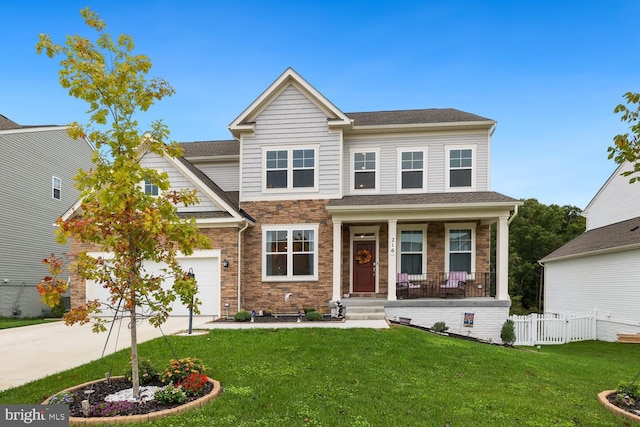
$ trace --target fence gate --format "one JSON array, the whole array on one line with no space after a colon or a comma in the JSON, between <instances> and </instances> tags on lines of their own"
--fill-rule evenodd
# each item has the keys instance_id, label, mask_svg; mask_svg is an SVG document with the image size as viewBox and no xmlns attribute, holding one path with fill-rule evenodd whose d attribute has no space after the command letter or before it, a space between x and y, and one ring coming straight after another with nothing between
<instances>
[{"instance_id":1,"label":"fence gate","mask_svg":"<svg viewBox=\"0 0 640 427\"><path fill-rule=\"evenodd\" d=\"M596 339L596 319L595 314L579 316L566 314L548 313L541 314L534 313L529 315L523 316L514 315L509 317L514 322L516 339L515 345L531 346L539 344L547 345L556 344L562 344L574 341L591 340Z\"/></svg>"}]
</instances>

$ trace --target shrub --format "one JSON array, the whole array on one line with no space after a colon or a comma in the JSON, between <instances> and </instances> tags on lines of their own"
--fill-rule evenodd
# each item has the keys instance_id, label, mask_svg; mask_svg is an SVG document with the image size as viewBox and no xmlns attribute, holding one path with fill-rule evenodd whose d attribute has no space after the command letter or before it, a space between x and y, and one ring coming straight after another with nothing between
<instances>
[{"instance_id":1,"label":"shrub","mask_svg":"<svg viewBox=\"0 0 640 427\"><path fill-rule=\"evenodd\" d=\"M515 328L513 320L507 319L502 327L501 334L501 338L503 343L507 345L512 345L516 341Z\"/></svg>"},{"instance_id":2,"label":"shrub","mask_svg":"<svg viewBox=\"0 0 640 427\"><path fill-rule=\"evenodd\" d=\"M139 379L139 383L142 385L148 384L158 379L159 377L159 373L157 369L152 365L150 359L140 359L138 365ZM124 375L127 380L130 381L132 380L132 369L130 365L128 371Z\"/></svg>"},{"instance_id":3,"label":"shrub","mask_svg":"<svg viewBox=\"0 0 640 427\"><path fill-rule=\"evenodd\" d=\"M62 318L66 311L66 308L63 301L60 301L57 305L51 308L51 316L55 318Z\"/></svg>"},{"instance_id":4,"label":"shrub","mask_svg":"<svg viewBox=\"0 0 640 427\"><path fill-rule=\"evenodd\" d=\"M305 314L306 315L311 312L316 311L314 308L305 307L307 308L303 308L303 310Z\"/></svg>"},{"instance_id":5,"label":"shrub","mask_svg":"<svg viewBox=\"0 0 640 427\"><path fill-rule=\"evenodd\" d=\"M187 400L187 395L181 386L174 386L172 382L166 386L156 391L154 395L154 399L158 402L164 404L179 403L183 403Z\"/></svg>"},{"instance_id":6,"label":"shrub","mask_svg":"<svg viewBox=\"0 0 640 427\"><path fill-rule=\"evenodd\" d=\"M243 322L248 321L251 319L251 313L247 311L238 311L234 316L234 320L239 322Z\"/></svg>"},{"instance_id":7,"label":"shrub","mask_svg":"<svg viewBox=\"0 0 640 427\"><path fill-rule=\"evenodd\" d=\"M199 374L197 373L205 374L206 369L199 359L195 358L184 358L179 360L171 359L169 367L165 369L164 373L161 379L162 383L172 383L177 384L185 379L193 373Z\"/></svg>"},{"instance_id":8,"label":"shrub","mask_svg":"<svg viewBox=\"0 0 640 427\"><path fill-rule=\"evenodd\" d=\"M440 321L442 322L437 322L433 325L431 329L436 332L441 333L442 333L446 332L449 328L445 323L445 322Z\"/></svg>"},{"instance_id":9,"label":"shrub","mask_svg":"<svg viewBox=\"0 0 640 427\"><path fill-rule=\"evenodd\" d=\"M208 380L208 378L205 374L199 373L192 373L192 374L176 383L176 386L181 386L185 392L189 396L194 396L198 395Z\"/></svg>"},{"instance_id":10,"label":"shrub","mask_svg":"<svg viewBox=\"0 0 640 427\"><path fill-rule=\"evenodd\" d=\"M306 320L312 321L316 321L323 320L324 316L320 313L314 310L308 312L306 312L305 316Z\"/></svg>"}]
</instances>

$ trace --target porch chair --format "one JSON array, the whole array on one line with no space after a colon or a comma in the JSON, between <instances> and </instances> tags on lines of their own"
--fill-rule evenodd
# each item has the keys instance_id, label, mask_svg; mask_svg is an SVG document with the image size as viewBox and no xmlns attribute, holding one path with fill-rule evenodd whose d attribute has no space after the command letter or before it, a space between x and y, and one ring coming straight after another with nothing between
<instances>
[{"instance_id":1,"label":"porch chair","mask_svg":"<svg viewBox=\"0 0 640 427\"><path fill-rule=\"evenodd\" d=\"M465 296L467 273L466 271L459 271L457 272L449 272L448 277L444 284L440 286L441 293L441 297L448 297L448 295L454 295L460 298L464 298Z\"/></svg>"},{"instance_id":2,"label":"porch chair","mask_svg":"<svg viewBox=\"0 0 640 427\"><path fill-rule=\"evenodd\" d=\"M409 290L418 288L422 287L418 284L415 284L409 281L409 273L398 273L396 282L397 294L398 297L401 298L404 296L409 297Z\"/></svg>"}]
</instances>

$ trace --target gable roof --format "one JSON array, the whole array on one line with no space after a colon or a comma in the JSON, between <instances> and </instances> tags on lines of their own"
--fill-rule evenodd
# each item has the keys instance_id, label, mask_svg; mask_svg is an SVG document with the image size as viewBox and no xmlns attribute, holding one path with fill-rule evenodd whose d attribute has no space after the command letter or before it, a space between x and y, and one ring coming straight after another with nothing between
<instances>
[{"instance_id":1,"label":"gable roof","mask_svg":"<svg viewBox=\"0 0 640 427\"><path fill-rule=\"evenodd\" d=\"M640 216L632 219L587 231L540 260L540 262L546 262L606 252L640 247Z\"/></svg>"},{"instance_id":2,"label":"gable roof","mask_svg":"<svg viewBox=\"0 0 640 427\"><path fill-rule=\"evenodd\" d=\"M0 114L0 130L4 130L17 129L22 128L22 126L10 120L6 117Z\"/></svg>"},{"instance_id":3,"label":"gable roof","mask_svg":"<svg viewBox=\"0 0 640 427\"><path fill-rule=\"evenodd\" d=\"M351 120L325 97L295 71L290 66L254 101L227 127L236 138L241 131L253 131L253 122L258 115L284 90L292 84L299 90L320 109L327 115L329 122L332 126L341 126L350 125Z\"/></svg>"}]
</instances>

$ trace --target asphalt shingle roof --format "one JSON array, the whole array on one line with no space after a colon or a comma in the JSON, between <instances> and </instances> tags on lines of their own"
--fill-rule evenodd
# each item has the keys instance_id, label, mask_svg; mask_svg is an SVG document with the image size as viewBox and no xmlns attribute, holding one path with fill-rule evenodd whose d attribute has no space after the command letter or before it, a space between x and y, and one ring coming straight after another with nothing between
<instances>
[{"instance_id":1,"label":"asphalt shingle roof","mask_svg":"<svg viewBox=\"0 0 640 427\"><path fill-rule=\"evenodd\" d=\"M576 255L586 254L592 252L640 244L640 216L632 219L587 231L569 242L545 257L541 261L548 261L553 259Z\"/></svg>"},{"instance_id":2,"label":"asphalt shingle roof","mask_svg":"<svg viewBox=\"0 0 640 427\"><path fill-rule=\"evenodd\" d=\"M220 156L239 155L239 142L235 140L223 140L219 141L204 141L180 143L180 144L183 149L183 156L189 158L197 157Z\"/></svg>"},{"instance_id":3,"label":"asphalt shingle roof","mask_svg":"<svg viewBox=\"0 0 640 427\"><path fill-rule=\"evenodd\" d=\"M12 121L6 117L0 114L0 130L20 129L22 126Z\"/></svg>"},{"instance_id":4,"label":"asphalt shingle roof","mask_svg":"<svg viewBox=\"0 0 640 427\"><path fill-rule=\"evenodd\" d=\"M407 110L384 111L372 112L361 112L345 113L349 118L353 119L355 126L389 125L406 124L422 124L441 123L464 122L475 122L482 121L493 122L493 120L473 114L450 108L442 109L429 109Z\"/></svg>"},{"instance_id":5,"label":"asphalt shingle roof","mask_svg":"<svg viewBox=\"0 0 640 427\"><path fill-rule=\"evenodd\" d=\"M352 196L346 196L341 199L329 200L328 207L367 206L398 205L428 205L490 203L518 203L519 200L506 196L496 192L455 192L451 193L431 193L409 194L374 195Z\"/></svg>"}]
</instances>

